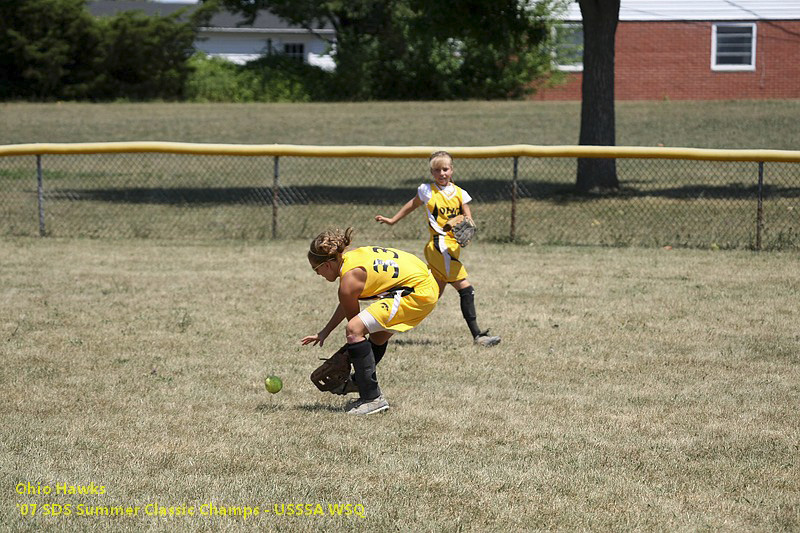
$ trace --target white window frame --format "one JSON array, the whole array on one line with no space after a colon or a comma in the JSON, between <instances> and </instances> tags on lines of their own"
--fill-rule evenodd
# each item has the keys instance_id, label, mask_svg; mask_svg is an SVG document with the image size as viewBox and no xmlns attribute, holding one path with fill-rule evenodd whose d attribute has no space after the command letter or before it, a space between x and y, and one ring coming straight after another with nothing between
<instances>
[{"instance_id":1,"label":"white window frame","mask_svg":"<svg viewBox=\"0 0 800 533\"><path fill-rule=\"evenodd\" d=\"M712 24L711 68L713 71L754 71L756 66L757 23L725 23L721 22ZM728 27L749 27L752 29L750 50L751 48L750 64L717 64L718 26Z\"/></svg>"},{"instance_id":2,"label":"white window frame","mask_svg":"<svg viewBox=\"0 0 800 533\"><path fill-rule=\"evenodd\" d=\"M567 65L562 65L558 63L558 51L557 46L558 40L558 26L565 27L578 28L582 31L582 24L579 22L563 22L552 27L552 42L554 43L552 53L553 62L557 70L568 72L583 72L583 62Z\"/></svg>"}]
</instances>

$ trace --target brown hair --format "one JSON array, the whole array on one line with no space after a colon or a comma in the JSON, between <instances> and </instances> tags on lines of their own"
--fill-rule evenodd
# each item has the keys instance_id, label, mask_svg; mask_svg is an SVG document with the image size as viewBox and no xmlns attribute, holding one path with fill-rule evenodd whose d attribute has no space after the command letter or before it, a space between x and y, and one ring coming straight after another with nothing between
<instances>
[{"instance_id":1,"label":"brown hair","mask_svg":"<svg viewBox=\"0 0 800 533\"><path fill-rule=\"evenodd\" d=\"M353 228L349 227L345 230L338 229L328 230L321 233L311 242L308 254L308 259L311 265L315 267L327 261L333 260L343 253L352 241Z\"/></svg>"}]
</instances>

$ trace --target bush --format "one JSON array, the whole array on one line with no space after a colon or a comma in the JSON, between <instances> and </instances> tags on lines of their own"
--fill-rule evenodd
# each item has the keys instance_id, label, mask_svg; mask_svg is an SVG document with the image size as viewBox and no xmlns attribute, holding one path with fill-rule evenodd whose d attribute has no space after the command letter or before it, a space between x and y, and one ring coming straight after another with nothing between
<instances>
[{"instance_id":1,"label":"bush","mask_svg":"<svg viewBox=\"0 0 800 533\"><path fill-rule=\"evenodd\" d=\"M194 71L188 78L185 92L187 100L197 102L303 102L331 100L335 98L328 89L330 74L316 67L300 63L294 59L283 56L267 56L243 65L237 65L221 59L210 57L198 52L189 62Z\"/></svg>"},{"instance_id":2,"label":"bush","mask_svg":"<svg viewBox=\"0 0 800 533\"><path fill-rule=\"evenodd\" d=\"M245 65L244 70L252 73L259 79L261 87L261 101L277 101L293 102L326 101L338 99L338 95L331 93L331 84L332 74L317 67L300 62L296 59L281 55L271 55L260 58Z\"/></svg>"},{"instance_id":3,"label":"bush","mask_svg":"<svg viewBox=\"0 0 800 533\"><path fill-rule=\"evenodd\" d=\"M187 100L197 102L251 102L256 101L256 96L259 91L259 83L257 77L247 73L239 66L222 59L210 57L198 52L188 61L192 71L187 80L185 94Z\"/></svg>"}]
</instances>

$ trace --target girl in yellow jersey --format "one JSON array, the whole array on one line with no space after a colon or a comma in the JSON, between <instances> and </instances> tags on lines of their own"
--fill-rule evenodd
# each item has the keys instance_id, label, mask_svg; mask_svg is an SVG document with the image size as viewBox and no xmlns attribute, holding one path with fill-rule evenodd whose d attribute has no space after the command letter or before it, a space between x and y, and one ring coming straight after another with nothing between
<instances>
[{"instance_id":1,"label":"girl in yellow jersey","mask_svg":"<svg viewBox=\"0 0 800 533\"><path fill-rule=\"evenodd\" d=\"M424 251L427 262L437 281L441 295L447 284L451 284L459 293L462 314L468 326L475 343L484 346L494 346L500 342L500 337L488 335L488 330L482 331L478 326L474 300L474 289L467 279L467 271L460 259L461 247L450 232L446 232L442 229L448 219L460 214L472 218L469 203L472 199L468 192L452 183L453 167L453 158L448 152L440 151L431 155L429 161L433 182L420 184L416 196L410 200L390 219L379 214L374 218L381 223L393 225L420 206L425 206L430 237Z\"/></svg>"},{"instance_id":2,"label":"girl in yellow jersey","mask_svg":"<svg viewBox=\"0 0 800 533\"><path fill-rule=\"evenodd\" d=\"M346 318L346 337L349 359L353 366L354 374L350 389L357 387L360 397L347 413L358 415L372 414L388 409L389 405L381 393L376 374L376 365L385 353L389 338L396 332L404 332L418 325L434 308L438 299L438 286L426 264L412 254L400 250L378 246L368 246L346 251L351 241L352 227L343 232L339 230L325 231L312 241L308 254L308 259L314 271L330 282L339 281L338 297L339 303L329 321L319 333L304 337L301 344L322 345L331 332ZM374 298L373 303L361 311L359 301Z\"/></svg>"}]
</instances>

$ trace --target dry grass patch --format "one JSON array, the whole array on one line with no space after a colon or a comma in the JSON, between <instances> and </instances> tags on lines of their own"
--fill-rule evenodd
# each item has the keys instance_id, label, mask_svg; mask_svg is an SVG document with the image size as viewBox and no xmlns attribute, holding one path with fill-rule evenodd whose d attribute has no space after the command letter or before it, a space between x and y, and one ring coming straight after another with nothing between
<instances>
[{"instance_id":1,"label":"dry grass patch","mask_svg":"<svg viewBox=\"0 0 800 533\"><path fill-rule=\"evenodd\" d=\"M358 421L341 414L342 399L318 393L307 379L317 360L337 348L342 331L322 350L299 346L301 336L318 331L333 309L335 287L312 275L304 259L306 241L200 243L13 239L0 241L1 270L0 349L3 353L2 441L3 529L238 531L252 528L311 531L332 529L441 531L503 529L791 530L800 527L800 425L796 411L800 400L799 315L800 275L795 254L546 247L475 244L466 254L481 324L504 337L492 351L471 346L451 288L431 317L417 329L393 341L379 373L392 408L386 415ZM272 511L256 516L146 516L145 505L258 507ZM362 504L365 516L275 516L275 504L322 504ZM87 485L104 485L105 495L20 495L14 489L18 483ZM76 507L142 506L138 517L77 516ZM268 396L261 381L270 372L282 376L285 386L280 395ZM72 504L72 517L43 516L45 504ZM422 255L419 240L388 243ZM38 504L40 515L23 517L17 504Z\"/></svg>"}]
</instances>

